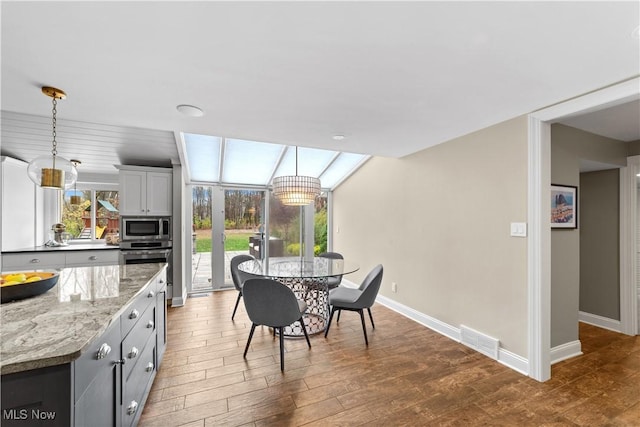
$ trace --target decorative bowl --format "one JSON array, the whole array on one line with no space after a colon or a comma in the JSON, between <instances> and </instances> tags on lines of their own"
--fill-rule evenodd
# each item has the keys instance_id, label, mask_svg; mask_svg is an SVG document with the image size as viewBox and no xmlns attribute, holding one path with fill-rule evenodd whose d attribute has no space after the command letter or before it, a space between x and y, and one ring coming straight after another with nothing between
<instances>
[{"instance_id":1,"label":"decorative bowl","mask_svg":"<svg viewBox=\"0 0 640 427\"><path fill-rule=\"evenodd\" d=\"M59 272L33 271L31 272L16 272L0 274L0 291L1 303L3 303L20 300L45 293L58 283L59 276Z\"/></svg>"}]
</instances>

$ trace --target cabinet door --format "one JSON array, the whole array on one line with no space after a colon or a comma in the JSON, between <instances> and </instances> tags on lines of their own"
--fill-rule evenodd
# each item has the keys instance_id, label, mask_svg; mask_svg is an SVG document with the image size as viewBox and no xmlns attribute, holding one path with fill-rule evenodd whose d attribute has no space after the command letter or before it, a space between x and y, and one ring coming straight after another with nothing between
<instances>
[{"instance_id":1,"label":"cabinet door","mask_svg":"<svg viewBox=\"0 0 640 427\"><path fill-rule=\"evenodd\" d=\"M164 172L147 172L147 195L146 199L148 215L159 215L168 216L172 215L172 174Z\"/></svg>"},{"instance_id":2,"label":"cabinet door","mask_svg":"<svg viewBox=\"0 0 640 427\"><path fill-rule=\"evenodd\" d=\"M1 198L2 214L0 218L2 225L2 251L27 248L34 246L35 240L36 209L35 204L36 191L35 186L27 174L27 164L14 159L4 158L1 164Z\"/></svg>"},{"instance_id":3,"label":"cabinet door","mask_svg":"<svg viewBox=\"0 0 640 427\"><path fill-rule=\"evenodd\" d=\"M95 378L75 405L74 414L74 426L80 426L111 427L119 425L121 404L120 369L120 364L113 364L103 369Z\"/></svg>"},{"instance_id":4,"label":"cabinet door","mask_svg":"<svg viewBox=\"0 0 640 427\"><path fill-rule=\"evenodd\" d=\"M146 195L147 181L147 172L121 170L119 174L119 187L120 209L120 215L147 215Z\"/></svg>"}]
</instances>

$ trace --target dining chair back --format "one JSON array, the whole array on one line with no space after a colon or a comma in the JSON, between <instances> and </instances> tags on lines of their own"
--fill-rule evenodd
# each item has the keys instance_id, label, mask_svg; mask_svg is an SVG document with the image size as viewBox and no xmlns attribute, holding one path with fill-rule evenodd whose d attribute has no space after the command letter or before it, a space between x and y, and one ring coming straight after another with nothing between
<instances>
[{"instance_id":1,"label":"dining chair back","mask_svg":"<svg viewBox=\"0 0 640 427\"><path fill-rule=\"evenodd\" d=\"M342 280L342 275L337 276L332 276L327 278L328 289L332 289L338 287ZM337 252L324 252L317 255L320 257L336 260L335 259L343 260L344 259L343 255Z\"/></svg>"},{"instance_id":2,"label":"dining chair back","mask_svg":"<svg viewBox=\"0 0 640 427\"><path fill-rule=\"evenodd\" d=\"M246 280L243 287L243 294L246 311L252 323L251 329L245 349L243 357L246 357L256 326L262 325L274 328L274 331L279 333L281 370L284 371L284 353L283 328L297 321L300 323L309 347L311 346L302 315L307 309L306 303L298 300L292 290L287 286L272 279L260 278Z\"/></svg>"},{"instance_id":3,"label":"dining chair back","mask_svg":"<svg viewBox=\"0 0 640 427\"><path fill-rule=\"evenodd\" d=\"M238 265L246 261L255 260L254 256L243 254L234 256L231 260L230 267L232 280L235 288L238 292L238 294L232 316L232 320L234 319L240 300L243 295L243 285L246 280L250 278L254 278L255 276L243 272L238 269Z\"/></svg>"},{"instance_id":4,"label":"dining chair back","mask_svg":"<svg viewBox=\"0 0 640 427\"><path fill-rule=\"evenodd\" d=\"M325 331L325 338L327 337L335 311L339 312L337 322L339 322L341 310L356 311L360 313L361 321L366 345L368 345L368 340L364 317L364 309L367 309L372 325L375 330L375 326L370 308L374 303L380 288L383 274L383 267L379 264L372 269L363 280L358 288L350 288L343 286L334 289L329 292L329 303L331 310L329 321Z\"/></svg>"}]
</instances>

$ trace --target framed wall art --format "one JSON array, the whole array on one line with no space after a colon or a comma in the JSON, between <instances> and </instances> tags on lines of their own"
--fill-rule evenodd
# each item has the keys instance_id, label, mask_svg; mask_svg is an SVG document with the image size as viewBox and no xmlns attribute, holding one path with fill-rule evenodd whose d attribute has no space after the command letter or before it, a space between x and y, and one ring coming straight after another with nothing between
<instances>
[{"instance_id":1,"label":"framed wall art","mask_svg":"<svg viewBox=\"0 0 640 427\"><path fill-rule=\"evenodd\" d=\"M575 186L551 184L551 228L558 228L577 229L578 188Z\"/></svg>"}]
</instances>

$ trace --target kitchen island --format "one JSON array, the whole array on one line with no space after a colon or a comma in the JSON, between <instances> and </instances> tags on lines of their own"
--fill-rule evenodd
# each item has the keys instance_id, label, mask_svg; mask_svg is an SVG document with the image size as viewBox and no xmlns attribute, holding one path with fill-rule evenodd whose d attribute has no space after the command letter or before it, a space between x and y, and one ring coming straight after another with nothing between
<instances>
[{"instance_id":1,"label":"kitchen island","mask_svg":"<svg viewBox=\"0 0 640 427\"><path fill-rule=\"evenodd\" d=\"M61 269L57 285L43 295L2 305L0 317L0 371L2 375L2 425L31 425L42 414L55 414L54 419L49 419L46 425L134 425L138 418L161 359L166 343L166 264L121 264Z\"/></svg>"}]
</instances>

